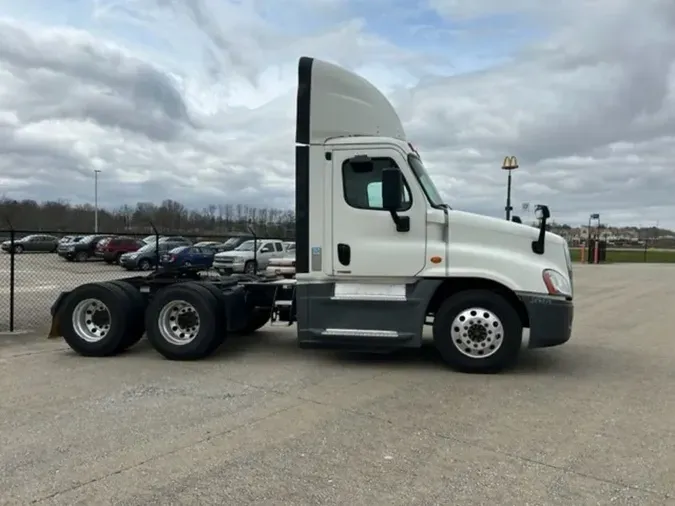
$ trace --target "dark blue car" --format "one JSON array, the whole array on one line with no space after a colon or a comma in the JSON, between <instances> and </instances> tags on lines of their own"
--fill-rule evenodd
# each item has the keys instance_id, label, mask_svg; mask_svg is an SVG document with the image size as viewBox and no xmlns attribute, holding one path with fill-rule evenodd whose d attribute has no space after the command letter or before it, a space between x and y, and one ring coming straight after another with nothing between
<instances>
[{"instance_id":1,"label":"dark blue car","mask_svg":"<svg viewBox=\"0 0 675 506\"><path fill-rule=\"evenodd\" d=\"M173 249L163 255L161 260L164 267L174 268L189 267L197 267L205 269L211 268L216 250L211 248L194 246L181 246Z\"/></svg>"}]
</instances>

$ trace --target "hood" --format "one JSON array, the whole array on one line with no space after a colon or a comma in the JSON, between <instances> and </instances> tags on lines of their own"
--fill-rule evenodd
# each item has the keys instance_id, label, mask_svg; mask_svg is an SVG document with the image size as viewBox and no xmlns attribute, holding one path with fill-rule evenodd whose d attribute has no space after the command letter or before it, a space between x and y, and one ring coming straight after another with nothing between
<instances>
[{"instance_id":1,"label":"hood","mask_svg":"<svg viewBox=\"0 0 675 506\"><path fill-rule=\"evenodd\" d=\"M449 214L449 218L451 231L455 228L454 225L460 225L460 230L465 227L469 228L474 227L483 231L490 232L495 236L507 236L511 238L526 239L533 241L537 239L539 234L539 229L526 224L522 224L497 218L465 212L452 210ZM557 244L561 245L566 244L565 239L559 235L551 232L546 232L546 244Z\"/></svg>"}]
</instances>

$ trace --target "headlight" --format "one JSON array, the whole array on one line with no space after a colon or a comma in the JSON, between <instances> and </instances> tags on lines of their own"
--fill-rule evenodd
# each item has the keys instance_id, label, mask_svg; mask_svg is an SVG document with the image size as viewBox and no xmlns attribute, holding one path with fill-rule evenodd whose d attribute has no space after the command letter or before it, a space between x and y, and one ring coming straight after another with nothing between
<instances>
[{"instance_id":1,"label":"headlight","mask_svg":"<svg viewBox=\"0 0 675 506\"><path fill-rule=\"evenodd\" d=\"M544 283L550 295L558 295L571 296L571 286L569 280L562 274L554 270L548 269L543 271L542 275Z\"/></svg>"}]
</instances>

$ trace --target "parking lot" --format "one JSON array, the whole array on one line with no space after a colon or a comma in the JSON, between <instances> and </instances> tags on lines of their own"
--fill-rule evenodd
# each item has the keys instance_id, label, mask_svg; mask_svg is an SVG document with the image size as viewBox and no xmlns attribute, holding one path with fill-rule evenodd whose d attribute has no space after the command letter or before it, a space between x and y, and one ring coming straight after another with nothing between
<instances>
[{"instance_id":1,"label":"parking lot","mask_svg":"<svg viewBox=\"0 0 675 506\"><path fill-rule=\"evenodd\" d=\"M143 342L122 357L89 360L75 355L62 342L31 336L0 337L0 503L66 505L147 505L151 504L240 505L510 505L675 505L675 407L675 266L627 265L576 266L577 311L573 339L561 348L525 352L516 370L496 376L472 376L447 371L431 348L381 358L297 350L291 328L266 328L255 337L231 339L214 358L198 363L174 363L164 360Z\"/></svg>"}]
</instances>

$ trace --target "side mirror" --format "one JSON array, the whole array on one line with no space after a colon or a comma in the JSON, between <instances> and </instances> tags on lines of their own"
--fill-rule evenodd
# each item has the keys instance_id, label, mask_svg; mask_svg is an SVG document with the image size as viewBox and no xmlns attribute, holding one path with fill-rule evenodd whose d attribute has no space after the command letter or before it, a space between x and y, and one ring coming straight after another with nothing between
<instances>
[{"instance_id":1,"label":"side mirror","mask_svg":"<svg viewBox=\"0 0 675 506\"><path fill-rule=\"evenodd\" d=\"M403 186L403 180L401 172L398 168L387 168L382 171L382 184L381 188L382 194L382 205L385 210L394 212L401 208L402 204Z\"/></svg>"},{"instance_id":2,"label":"side mirror","mask_svg":"<svg viewBox=\"0 0 675 506\"><path fill-rule=\"evenodd\" d=\"M535 217L537 220L548 219L550 216L550 212L548 206L544 205L537 205L535 209Z\"/></svg>"}]
</instances>

